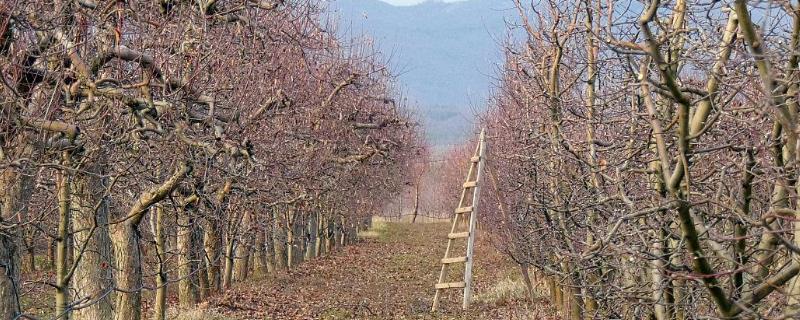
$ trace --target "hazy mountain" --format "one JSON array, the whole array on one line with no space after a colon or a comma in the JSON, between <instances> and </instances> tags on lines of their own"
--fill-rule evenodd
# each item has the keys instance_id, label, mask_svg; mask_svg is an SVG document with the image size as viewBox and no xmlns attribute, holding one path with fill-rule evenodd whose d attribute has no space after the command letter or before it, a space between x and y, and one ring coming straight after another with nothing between
<instances>
[{"instance_id":1,"label":"hazy mountain","mask_svg":"<svg viewBox=\"0 0 800 320\"><path fill-rule=\"evenodd\" d=\"M506 40L507 28L505 17L513 18L515 14L511 2L503 0L474 0L448 3L431 1L412 6L395 6L376 0L336 0L329 3L332 16L339 19L339 31L346 37L369 35L390 60L393 71L399 75L400 85L418 105L431 143L440 148L458 142L471 130L475 112L483 109L501 57L500 45Z\"/></svg>"}]
</instances>

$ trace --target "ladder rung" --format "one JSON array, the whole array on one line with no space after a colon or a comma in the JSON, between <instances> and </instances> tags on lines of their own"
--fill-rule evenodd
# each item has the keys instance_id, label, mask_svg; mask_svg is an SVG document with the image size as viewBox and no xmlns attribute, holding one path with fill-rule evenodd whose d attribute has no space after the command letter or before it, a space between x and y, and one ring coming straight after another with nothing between
<instances>
[{"instance_id":1,"label":"ladder rung","mask_svg":"<svg viewBox=\"0 0 800 320\"><path fill-rule=\"evenodd\" d=\"M469 237L469 232L463 232L459 233L450 233L448 234L448 238L451 239L465 238Z\"/></svg>"},{"instance_id":2,"label":"ladder rung","mask_svg":"<svg viewBox=\"0 0 800 320\"><path fill-rule=\"evenodd\" d=\"M452 258L443 258L441 261L442 264L449 264L456 263L465 262L467 261L467 257L454 257Z\"/></svg>"},{"instance_id":3,"label":"ladder rung","mask_svg":"<svg viewBox=\"0 0 800 320\"><path fill-rule=\"evenodd\" d=\"M477 186L477 181L468 181L463 184L463 188L472 188Z\"/></svg>"},{"instance_id":4,"label":"ladder rung","mask_svg":"<svg viewBox=\"0 0 800 320\"><path fill-rule=\"evenodd\" d=\"M470 160L472 161L470 162L476 163L480 161L480 156L473 156Z\"/></svg>"},{"instance_id":5,"label":"ladder rung","mask_svg":"<svg viewBox=\"0 0 800 320\"><path fill-rule=\"evenodd\" d=\"M438 289L457 288L464 288L465 286L465 282L453 282L451 283L440 283L435 285L435 288Z\"/></svg>"},{"instance_id":6,"label":"ladder rung","mask_svg":"<svg viewBox=\"0 0 800 320\"><path fill-rule=\"evenodd\" d=\"M457 214L467 213L472 211L473 209L473 207L471 206L467 207L461 207L456 209L455 212Z\"/></svg>"}]
</instances>

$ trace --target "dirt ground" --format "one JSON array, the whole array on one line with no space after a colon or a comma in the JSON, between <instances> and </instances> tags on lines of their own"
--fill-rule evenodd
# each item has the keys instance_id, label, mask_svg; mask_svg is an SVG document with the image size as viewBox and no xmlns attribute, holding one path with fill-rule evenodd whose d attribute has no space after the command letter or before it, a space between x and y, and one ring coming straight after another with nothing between
<instances>
[{"instance_id":1,"label":"dirt ground","mask_svg":"<svg viewBox=\"0 0 800 320\"><path fill-rule=\"evenodd\" d=\"M544 299L534 297L532 303L527 299L519 273L512 263L479 234L477 239L474 266L474 301L469 311L460 311L462 289L447 289L440 302L440 312L433 314L429 312L440 267L439 261L444 253L449 223L421 223L417 224L382 222L371 232L365 233L362 241L330 256L306 262L291 271L240 284L225 293L215 297L203 306L203 316L224 319L549 319L549 308ZM463 264L456 264L448 278L454 282L463 277ZM465 252L463 245L454 252Z\"/></svg>"}]
</instances>

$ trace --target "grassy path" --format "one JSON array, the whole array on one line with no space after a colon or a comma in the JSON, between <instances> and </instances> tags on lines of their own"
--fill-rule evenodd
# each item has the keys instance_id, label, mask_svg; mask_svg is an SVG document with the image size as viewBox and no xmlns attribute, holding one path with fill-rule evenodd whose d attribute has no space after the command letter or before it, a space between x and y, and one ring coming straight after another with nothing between
<instances>
[{"instance_id":1,"label":"grassy path","mask_svg":"<svg viewBox=\"0 0 800 320\"><path fill-rule=\"evenodd\" d=\"M222 319L544 319L524 301L524 288L513 265L479 235L476 247L474 289L475 301L469 312L461 312L461 290L447 290L441 302L441 312L432 315L429 311L440 266L438 262L444 251L449 224L445 223L408 224L404 223L383 223L361 242L329 257L306 262L287 273L276 274L259 280L250 280L211 300L206 307L203 317L214 315ZM464 273L451 273L454 281ZM533 303L540 309L541 302Z\"/></svg>"}]
</instances>

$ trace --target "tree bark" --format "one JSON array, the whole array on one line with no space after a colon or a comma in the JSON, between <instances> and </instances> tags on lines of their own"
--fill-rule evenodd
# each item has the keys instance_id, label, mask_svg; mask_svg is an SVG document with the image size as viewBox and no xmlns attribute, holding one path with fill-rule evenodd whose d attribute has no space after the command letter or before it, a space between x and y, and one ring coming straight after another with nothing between
<instances>
[{"instance_id":1,"label":"tree bark","mask_svg":"<svg viewBox=\"0 0 800 320\"><path fill-rule=\"evenodd\" d=\"M286 237L284 232L285 230L281 223L282 218L277 209L273 209L273 220L272 237L274 253L273 252L275 269L280 270L285 270L287 266L287 262Z\"/></svg>"},{"instance_id":2,"label":"tree bark","mask_svg":"<svg viewBox=\"0 0 800 320\"><path fill-rule=\"evenodd\" d=\"M251 252L250 248L251 244L248 242L243 242L238 245L236 249L236 257L237 259L234 264L234 278L233 276L235 282L240 282L244 281L248 278L250 269Z\"/></svg>"},{"instance_id":3,"label":"tree bark","mask_svg":"<svg viewBox=\"0 0 800 320\"><path fill-rule=\"evenodd\" d=\"M294 212L290 208L287 217L285 226L286 242L286 246L287 268L292 269L296 263L295 251L294 216Z\"/></svg>"},{"instance_id":4,"label":"tree bark","mask_svg":"<svg viewBox=\"0 0 800 320\"><path fill-rule=\"evenodd\" d=\"M178 210L177 225L176 231L177 235L178 263L178 292L179 306L184 309L192 308L198 301L198 294L195 285L197 267L196 242L193 234L195 233L194 218L192 215L194 208L194 204L188 203Z\"/></svg>"},{"instance_id":5,"label":"tree bark","mask_svg":"<svg viewBox=\"0 0 800 320\"><path fill-rule=\"evenodd\" d=\"M0 319L14 319L20 314L19 295L19 268L18 245L16 241L17 229L11 229L0 232ZM16 172L12 167L0 171L0 214L0 222L12 220L13 216L23 209L25 200L23 196L25 188L30 188L31 181L29 174Z\"/></svg>"},{"instance_id":6,"label":"tree bark","mask_svg":"<svg viewBox=\"0 0 800 320\"><path fill-rule=\"evenodd\" d=\"M198 291L200 300L205 300L210 296L211 292L208 269L208 265L206 263L207 254L203 245L205 232L204 228L198 228L192 228L192 250L193 254L196 259L197 269L196 275L198 282Z\"/></svg>"},{"instance_id":7,"label":"tree bark","mask_svg":"<svg viewBox=\"0 0 800 320\"><path fill-rule=\"evenodd\" d=\"M342 248L343 247L347 244L347 229L346 218L343 216L341 216L341 222L339 230L339 244Z\"/></svg>"},{"instance_id":8,"label":"tree bark","mask_svg":"<svg viewBox=\"0 0 800 320\"><path fill-rule=\"evenodd\" d=\"M233 277L234 260L236 259L235 253L238 246L238 240L235 234L229 234L226 243L224 258L224 266L222 280L222 286L225 290L229 289L232 283Z\"/></svg>"},{"instance_id":9,"label":"tree bark","mask_svg":"<svg viewBox=\"0 0 800 320\"><path fill-rule=\"evenodd\" d=\"M415 223L416 219L417 219L419 206L420 188L421 178L418 178L415 187L414 197L413 210L412 223Z\"/></svg>"},{"instance_id":10,"label":"tree bark","mask_svg":"<svg viewBox=\"0 0 800 320\"><path fill-rule=\"evenodd\" d=\"M329 255L336 249L334 247L335 243L335 229L336 225L335 221L332 216L325 219L326 223L325 233L325 253Z\"/></svg>"},{"instance_id":11,"label":"tree bark","mask_svg":"<svg viewBox=\"0 0 800 320\"><path fill-rule=\"evenodd\" d=\"M519 263L518 265L520 269L523 281L526 287L526 288L527 297L532 304L533 301L533 285L530 276L529 269L529 265L526 263Z\"/></svg>"},{"instance_id":12,"label":"tree bark","mask_svg":"<svg viewBox=\"0 0 800 320\"><path fill-rule=\"evenodd\" d=\"M226 179L223 185L217 190L215 198L216 202L216 209L215 207L216 216L211 219L206 219L207 224L205 230L205 236L204 243L206 251L206 260L209 284L209 288L212 292L221 291L222 277L220 264L222 256L222 245L223 243L222 232L219 219L223 219L223 214L225 210L227 197L231 190L232 186L232 180Z\"/></svg>"},{"instance_id":13,"label":"tree bark","mask_svg":"<svg viewBox=\"0 0 800 320\"><path fill-rule=\"evenodd\" d=\"M15 319L19 313L18 292L19 275L15 240L12 233L0 233L0 318L7 319Z\"/></svg>"},{"instance_id":14,"label":"tree bark","mask_svg":"<svg viewBox=\"0 0 800 320\"><path fill-rule=\"evenodd\" d=\"M250 238L251 228L251 214L246 211L242 218L241 229L239 233L242 237L235 251L235 258L239 260L234 261L234 281L240 282L245 280L248 276L250 266L251 246L253 245L251 236Z\"/></svg>"},{"instance_id":15,"label":"tree bark","mask_svg":"<svg viewBox=\"0 0 800 320\"><path fill-rule=\"evenodd\" d=\"M308 213L307 215L305 233L304 241L305 245L305 260L307 261L313 259L316 255L316 244L315 240L317 233L316 229L317 225L316 220L316 215L312 213Z\"/></svg>"},{"instance_id":16,"label":"tree bark","mask_svg":"<svg viewBox=\"0 0 800 320\"><path fill-rule=\"evenodd\" d=\"M56 183L59 219L58 219L56 259L55 313L58 318L70 319L70 313L67 307L69 303L69 282L68 273L70 268L68 255L71 233L69 227L70 214L69 185L69 175L63 171L58 174Z\"/></svg>"},{"instance_id":17,"label":"tree bark","mask_svg":"<svg viewBox=\"0 0 800 320\"><path fill-rule=\"evenodd\" d=\"M320 211L317 214L317 226L315 240L315 257L320 257L323 252L323 239L327 231L327 226L325 223L325 218Z\"/></svg>"},{"instance_id":18,"label":"tree bark","mask_svg":"<svg viewBox=\"0 0 800 320\"><path fill-rule=\"evenodd\" d=\"M156 320L162 320L166 319L166 308L167 286L168 280L167 275L165 237L164 233L165 215L163 206L157 205L152 208L154 212L154 217L150 219L152 228L156 250L157 266L158 270L155 276L155 296L153 306L153 318Z\"/></svg>"},{"instance_id":19,"label":"tree bark","mask_svg":"<svg viewBox=\"0 0 800 320\"><path fill-rule=\"evenodd\" d=\"M266 232L263 228L259 228L257 232L254 247L254 273L257 275L263 275L269 272L268 267L266 244Z\"/></svg>"},{"instance_id":20,"label":"tree bark","mask_svg":"<svg viewBox=\"0 0 800 320\"><path fill-rule=\"evenodd\" d=\"M264 246L264 255L266 262L267 273L273 273L276 269L275 253L273 237L274 230L271 225L267 224L265 227L265 240L263 244Z\"/></svg>"},{"instance_id":21,"label":"tree bark","mask_svg":"<svg viewBox=\"0 0 800 320\"><path fill-rule=\"evenodd\" d=\"M109 210L107 197L103 195L105 191L100 187L105 182L90 175L76 174L70 184L71 190L72 225L75 232L73 249L77 264L72 281L72 288L75 301L93 301L89 306L73 311L73 318L90 320L97 319L111 319L113 315L113 291L112 270L113 258L112 247L108 229L108 218ZM86 248L81 252L81 246Z\"/></svg>"},{"instance_id":22,"label":"tree bark","mask_svg":"<svg viewBox=\"0 0 800 320\"><path fill-rule=\"evenodd\" d=\"M136 225L128 223L120 223L111 225L111 238L114 245L114 250L116 266L116 271L115 278L118 291L116 300L115 315L115 320L140 320L142 307L141 304L141 290L143 286L142 274L141 255L139 245L140 235Z\"/></svg>"},{"instance_id":23,"label":"tree bark","mask_svg":"<svg viewBox=\"0 0 800 320\"><path fill-rule=\"evenodd\" d=\"M221 252L221 243L222 241L220 232L218 222L207 219L204 234L205 260L208 283L208 291L207 295L220 290L221 286L221 281L220 260L222 255Z\"/></svg>"}]
</instances>

